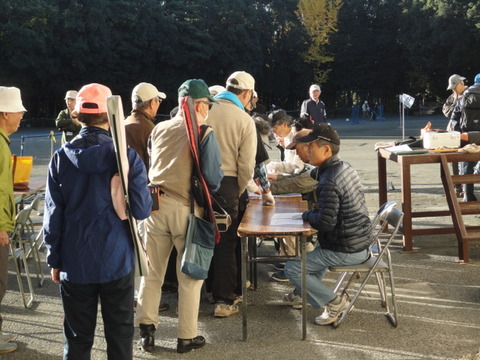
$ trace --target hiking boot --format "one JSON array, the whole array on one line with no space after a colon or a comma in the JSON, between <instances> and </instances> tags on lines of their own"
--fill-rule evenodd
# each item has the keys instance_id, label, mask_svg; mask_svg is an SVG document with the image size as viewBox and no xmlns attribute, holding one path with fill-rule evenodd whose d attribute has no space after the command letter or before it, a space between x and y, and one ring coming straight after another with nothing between
<instances>
[{"instance_id":1,"label":"hiking boot","mask_svg":"<svg viewBox=\"0 0 480 360\"><path fill-rule=\"evenodd\" d=\"M286 276L284 271L278 271L280 272L273 273L271 277L272 280L279 282L287 282L289 281L287 277Z\"/></svg>"},{"instance_id":2,"label":"hiking boot","mask_svg":"<svg viewBox=\"0 0 480 360\"><path fill-rule=\"evenodd\" d=\"M222 318L228 317L239 312L239 310L238 305L232 304L232 305L224 303L225 302L218 302L215 304L214 315L215 317Z\"/></svg>"},{"instance_id":3,"label":"hiking boot","mask_svg":"<svg viewBox=\"0 0 480 360\"><path fill-rule=\"evenodd\" d=\"M0 342L0 354L3 354L12 352L16 350L17 349L17 345L16 343L8 342Z\"/></svg>"},{"instance_id":4,"label":"hiking boot","mask_svg":"<svg viewBox=\"0 0 480 360\"><path fill-rule=\"evenodd\" d=\"M6 333L0 332L0 343L7 342L9 342L13 340L16 336L17 335Z\"/></svg>"},{"instance_id":5,"label":"hiking boot","mask_svg":"<svg viewBox=\"0 0 480 360\"><path fill-rule=\"evenodd\" d=\"M339 318L349 305L348 297L344 294L340 297L338 296L333 300L327 304L326 304L324 312L322 315L315 318L315 324L320 325L328 325L333 323ZM334 304L337 300L339 304Z\"/></svg>"},{"instance_id":6,"label":"hiking boot","mask_svg":"<svg viewBox=\"0 0 480 360\"><path fill-rule=\"evenodd\" d=\"M302 302L302 298L301 297L297 295L292 291L293 292L284 295L283 301L286 302L294 303L294 302L298 303L299 301L300 303ZM294 304L292 305L291 306L295 309L302 309L302 304Z\"/></svg>"},{"instance_id":7,"label":"hiking boot","mask_svg":"<svg viewBox=\"0 0 480 360\"><path fill-rule=\"evenodd\" d=\"M178 338L177 341L177 352L180 353L184 353L189 352L192 350L200 348L204 346L206 342L205 338L202 336L198 336L192 339L182 339Z\"/></svg>"},{"instance_id":8,"label":"hiking boot","mask_svg":"<svg viewBox=\"0 0 480 360\"><path fill-rule=\"evenodd\" d=\"M152 324L148 325L144 324L139 324L141 340L140 338L139 344L144 351L149 352L153 352L154 348L155 332L155 326Z\"/></svg>"}]
</instances>

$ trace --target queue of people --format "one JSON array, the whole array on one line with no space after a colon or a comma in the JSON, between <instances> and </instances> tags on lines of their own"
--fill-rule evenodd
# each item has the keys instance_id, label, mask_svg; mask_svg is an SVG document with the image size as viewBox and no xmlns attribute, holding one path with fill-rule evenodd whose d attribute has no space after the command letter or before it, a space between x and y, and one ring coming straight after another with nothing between
<instances>
[{"instance_id":1,"label":"queue of people","mask_svg":"<svg viewBox=\"0 0 480 360\"><path fill-rule=\"evenodd\" d=\"M125 120L127 140L129 147L129 193L133 216L137 219L150 261L150 272L139 281L134 279L133 249L128 224L117 216L110 195L110 181L117 171L112 140L109 133L106 100L112 93L108 87L96 83L85 85L76 95L74 108L67 111L73 122L81 125L80 132L55 152L49 166L45 203L44 236L48 251L47 264L51 267L52 280L59 285L64 311L64 359L88 358L93 344L98 299L101 304L109 359L132 359L134 327L139 327L138 347L148 352L155 352L155 335L162 322L158 315L162 308L162 290L173 248L178 253L173 256L175 276L178 280L178 312L177 352L183 353L203 347L207 341L198 331L198 313L203 282L182 273L180 266L185 248L185 235L190 209L192 161L185 122L187 116L180 105L171 120L154 124L155 115L166 95L151 84L142 82L132 90L132 112ZM178 88L179 106L185 97L193 99L195 116L201 129L200 155L203 174L211 192L221 199L233 222L216 245L206 286L213 303L213 317L227 318L239 312L238 304L242 301L240 278L239 240L237 230L248 199L246 188L253 182L262 196L264 206L276 206L271 189L302 187L308 193L316 192L318 199L327 196L331 206L308 211L303 217L320 231L327 250L351 255L345 263L362 262L365 254L364 243L350 245L351 232L345 234L323 229L323 216L336 219L330 226L345 228L344 219L334 212L352 207L352 216L362 233L368 229L368 218L359 183L341 187L342 197L334 198L329 195L331 177L340 169L353 177L355 172L338 158L339 139L334 129L325 122L324 104L319 102L320 89L318 85L311 86L312 101L321 116L319 121L312 110L297 121L280 108L267 117L259 106L256 113L257 96L253 75L243 71L236 71L227 78L225 86L208 87L203 80L189 79ZM319 283L310 283L320 279L325 267L316 269L320 273L309 281L309 287L318 292L308 298L311 303L331 310L331 318L345 305L345 299L334 297ZM286 154L282 162L270 162L264 146L269 143L268 136L271 130ZM290 280L296 287L295 293L285 296L289 299L298 293L298 274L294 265L287 263L281 281ZM158 196L158 208L152 209L152 188ZM311 247L309 254L318 257L321 249ZM193 212L201 217L204 209L196 205ZM288 240L284 239L284 253L290 253ZM328 163L328 170L324 176L323 163ZM135 281L139 292L135 297Z\"/></svg>"},{"instance_id":2,"label":"queue of people","mask_svg":"<svg viewBox=\"0 0 480 360\"><path fill-rule=\"evenodd\" d=\"M88 359L94 340L98 302L102 304L108 359L132 359L135 326L139 331L138 347L148 352L155 351L156 330L162 325L158 313L169 306L162 303L162 286L169 275L178 282L178 308L177 353L184 353L203 347L208 341L198 332L198 316L203 280L194 279L181 271L180 266L185 249L185 238L191 206L193 161L186 126L189 116L180 104L187 97L193 100L193 112L199 125L201 170L210 191L219 198L233 221L216 246L205 287L212 299L214 317L227 318L238 313L242 297L240 280L239 241L237 230L248 199L247 189L261 194L264 206L275 206L274 194L299 191L311 201L302 218L318 231L316 246L307 253L307 300L316 309L326 309L314 319L317 325L328 325L334 322L348 306L348 298L336 295L322 280L328 266L360 264L368 258L370 221L360 180L355 170L340 158L340 135L326 120L325 104L320 100L321 88L315 84L309 88L310 99L303 101L300 118L296 120L280 108L267 116L258 102L254 76L244 71L235 71L226 80L225 85L208 86L202 79L189 79L179 86L177 95L179 106L171 119L155 124L155 116L166 95L151 83L141 82L132 90L132 112L125 120L129 166L129 194L133 215L139 222L139 231L145 243L150 262L150 273L140 279L134 279L134 254L129 225L117 216L110 194L111 178L118 172L107 116L107 99L112 93L108 87L95 83L85 85L79 91L69 90L66 95L67 109L58 116L65 121L56 125L64 129L65 143L54 154L49 165L45 202L44 235L52 281L59 284L64 313L64 359ZM18 89L0 87L0 173L1 181L0 256L0 302L5 293L8 234L13 228L14 211L11 172L6 160L10 156L8 135L16 131L25 110ZM471 119L480 109L480 73L473 86L467 89L460 75L451 75L448 88L452 93L446 114L451 119L449 127L463 132L478 131ZM290 281L296 289L283 297L287 302L299 301L301 268L298 261L275 265L283 274L276 274L278 281ZM284 154L282 161L271 163L265 150L271 130ZM14 351L16 347L11 336L2 332L0 315L0 353ZM476 200L470 183L462 188L465 201ZM282 254L290 254L293 244L283 238ZM478 170L479 165L463 164L460 173ZM202 218L204 209L195 202L194 213ZM152 194L156 194L157 207L153 209ZM76 136L74 126L81 128Z\"/></svg>"}]
</instances>

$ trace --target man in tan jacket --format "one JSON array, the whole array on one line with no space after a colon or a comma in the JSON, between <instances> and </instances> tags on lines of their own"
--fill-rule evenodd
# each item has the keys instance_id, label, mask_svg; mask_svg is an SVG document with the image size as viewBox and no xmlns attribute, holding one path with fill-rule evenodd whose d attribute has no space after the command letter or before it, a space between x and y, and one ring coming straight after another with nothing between
<instances>
[{"instance_id":1,"label":"man in tan jacket","mask_svg":"<svg viewBox=\"0 0 480 360\"><path fill-rule=\"evenodd\" d=\"M209 114L207 122L214 130L221 154L222 166L225 175L218 193L225 201L225 210L231 215L232 223L227 232L222 232L221 241L216 245L212 263L213 269L209 280L215 305L214 316L219 317L227 317L238 312L238 307L235 303L236 297L234 292L237 286L237 266L235 251L239 241L237 234L239 197L245 190L248 183L252 178L254 170L257 145L257 136L254 122L244 109L249 106L253 96L255 80L249 73L242 71L236 71L228 79L226 85L226 91L218 93L215 98L220 104L214 104Z\"/></svg>"}]
</instances>

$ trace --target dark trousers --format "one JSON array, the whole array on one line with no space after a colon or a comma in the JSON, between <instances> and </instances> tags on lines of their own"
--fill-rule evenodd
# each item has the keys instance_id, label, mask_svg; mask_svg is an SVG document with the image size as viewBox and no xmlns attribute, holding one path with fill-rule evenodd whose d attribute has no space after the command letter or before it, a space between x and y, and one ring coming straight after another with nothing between
<instances>
[{"instance_id":1,"label":"dark trousers","mask_svg":"<svg viewBox=\"0 0 480 360\"><path fill-rule=\"evenodd\" d=\"M215 247L212 263L212 268L213 280L211 276L209 280L214 302L223 301L227 303L232 304L235 297L235 290L237 286L237 268L236 249L239 239L237 235L238 225L238 216L239 192L238 181L236 177L227 177L223 178L218 194L225 200L226 205L225 209L230 215L232 219L232 223L227 232L221 233L221 240Z\"/></svg>"},{"instance_id":2,"label":"dark trousers","mask_svg":"<svg viewBox=\"0 0 480 360\"><path fill-rule=\"evenodd\" d=\"M133 356L133 338L134 332L133 317L134 275L133 271L128 275L112 282L97 284L78 284L67 281L61 281L60 290L65 315L64 320L64 360L89 360L94 339L97 315L98 299L100 300L105 336L107 344L107 355L109 360L131 360Z\"/></svg>"}]
</instances>

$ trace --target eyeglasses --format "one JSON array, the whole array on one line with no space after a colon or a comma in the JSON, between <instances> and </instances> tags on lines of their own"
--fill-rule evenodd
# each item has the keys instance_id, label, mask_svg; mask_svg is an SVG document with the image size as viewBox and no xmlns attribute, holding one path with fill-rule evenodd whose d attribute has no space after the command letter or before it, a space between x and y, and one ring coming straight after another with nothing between
<instances>
[{"instance_id":1,"label":"eyeglasses","mask_svg":"<svg viewBox=\"0 0 480 360\"><path fill-rule=\"evenodd\" d=\"M210 111L213 105L213 103L208 101L202 100L198 100L194 102L197 103L202 103L208 105L208 108Z\"/></svg>"}]
</instances>

